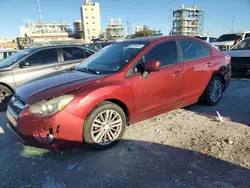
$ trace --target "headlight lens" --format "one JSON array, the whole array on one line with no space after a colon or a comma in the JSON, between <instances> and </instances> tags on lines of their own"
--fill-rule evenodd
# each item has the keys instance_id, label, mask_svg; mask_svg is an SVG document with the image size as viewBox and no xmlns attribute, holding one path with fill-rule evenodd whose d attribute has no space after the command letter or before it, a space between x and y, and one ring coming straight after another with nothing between
<instances>
[{"instance_id":1,"label":"headlight lens","mask_svg":"<svg viewBox=\"0 0 250 188\"><path fill-rule=\"evenodd\" d=\"M29 113L34 115L41 116L46 116L54 114L62 110L74 97L74 95L63 95L49 100L45 100L35 104L31 105L29 109Z\"/></svg>"}]
</instances>

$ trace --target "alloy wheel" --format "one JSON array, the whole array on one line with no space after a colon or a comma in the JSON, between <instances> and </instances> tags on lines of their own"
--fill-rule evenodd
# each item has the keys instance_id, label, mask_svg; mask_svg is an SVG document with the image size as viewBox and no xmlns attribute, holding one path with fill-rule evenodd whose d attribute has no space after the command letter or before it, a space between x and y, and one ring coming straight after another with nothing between
<instances>
[{"instance_id":1,"label":"alloy wheel","mask_svg":"<svg viewBox=\"0 0 250 188\"><path fill-rule=\"evenodd\" d=\"M107 145L115 141L119 136L122 130L122 118L120 114L117 111L113 110L105 110L97 115L92 124L91 129L91 136L95 143L99 144L100 145Z\"/></svg>"},{"instance_id":2,"label":"alloy wheel","mask_svg":"<svg viewBox=\"0 0 250 188\"><path fill-rule=\"evenodd\" d=\"M219 101L220 98L222 94L223 86L220 80L218 79L214 79L209 89L209 97L212 102L217 103L215 102Z\"/></svg>"}]
</instances>

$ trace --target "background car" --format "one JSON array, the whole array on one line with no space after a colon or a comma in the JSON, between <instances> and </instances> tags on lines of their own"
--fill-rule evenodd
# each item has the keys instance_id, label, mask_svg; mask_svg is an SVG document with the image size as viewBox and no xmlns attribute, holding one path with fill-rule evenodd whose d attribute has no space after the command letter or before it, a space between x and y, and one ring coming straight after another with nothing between
<instances>
[{"instance_id":1,"label":"background car","mask_svg":"<svg viewBox=\"0 0 250 188\"><path fill-rule=\"evenodd\" d=\"M222 51L228 51L235 45L235 41L239 40L241 37L241 40L245 40L243 39L250 37L250 31L246 31L244 32L234 33L224 34L219 37L216 42L212 43L216 46Z\"/></svg>"},{"instance_id":2,"label":"background car","mask_svg":"<svg viewBox=\"0 0 250 188\"><path fill-rule=\"evenodd\" d=\"M84 59L88 57L94 53L94 51L80 46L61 45L59 46L46 46L42 47L30 48L26 49L7 58L0 63L0 111L6 109L9 99L12 95L15 89L19 86L35 78L62 70L68 69L81 63Z\"/></svg>"},{"instance_id":3,"label":"background car","mask_svg":"<svg viewBox=\"0 0 250 188\"><path fill-rule=\"evenodd\" d=\"M235 76L250 76L250 37L240 42L236 45L229 51L226 53L231 56L232 68L232 74Z\"/></svg>"},{"instance_id":4,"label":"background car","mask_svg":"<svg viewBox=\"0 0 250 188\"><path fill-rule=\"evenodd\" d=\"M0 62L7 58L8 57L18 52L17 50L13 49L0 49Z\"/></svg>"},{"instance_id":5,"label":"background car","mask_svg":"<svg viewBox=\"0 0 250 188\"><path fill-rule=\"evenodd\" d=\"M25 140L38 142L49 147L58 148L66 142L84 142L97 149L103 149L113 146L121 139L127 125L132 124L175 109L195 103L200 100L204 100L210 105L216 105L220 100L230 81L231 73L230 57L214 48L208 43L192 37L174 36L172 37L153 37L129 40L113 44L99 51L73 70L66 71L34 80L18 88L9 105L7 115L11 129Z\"/></svg>"},{"instance_id":6,"label":"background car","mask_svg":"<svg viewBox=\"0 0 250 188\"><path fill-rule=\"evenodd\" d=\"M208 37L202 36L204 37L200 36L195 36L198 38L207 42L212 43L216 42L217 38L215 37Z\"/></svg>"}]
</instances>

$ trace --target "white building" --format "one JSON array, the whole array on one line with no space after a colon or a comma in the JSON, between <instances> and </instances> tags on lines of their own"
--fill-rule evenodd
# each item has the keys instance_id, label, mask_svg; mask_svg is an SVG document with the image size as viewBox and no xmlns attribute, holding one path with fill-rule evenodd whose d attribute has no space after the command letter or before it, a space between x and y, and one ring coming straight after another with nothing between
<instances>
[{"instance_id":1,"label":"white building","mask_svg":"<svg viewBox=\"0 0 250 188\"><path fill-rule=\"evenodd\" d=\"M70 30L70 26L66 21L62 22L55 22L55 21L51 23L41 22L43 23L36 23L30 20L26 20L24 21L28 21L29 24L25 26L20 26L20 36L23 37L28 37L32 39L34 40L32 41L56 41L67 40L71 40L73 36L73 33L71 29Z\"/></svg>"},{"instance_id":2,"label":"white building","mask_svg":"<svg viewBox=\"0 0 250 188\"><path fill-rule=\"evenodd\" d=\"M83 38L86 42L90 42L92 39L97 38L99 37L101 30L100 12L100 8L99 3L92 3L91 0L85 0L85 2L81 7L82 26L83 30Z\"/></svg>"},{"instance_id":3,"label":"white building","mask_svg":"<svg viewBox=\"0 0 250 188\"><path fill-rule=\"evenodd\" d=\"M143 31L144 27L145 26L136 26L136 31L135 32Z\"/></svg>"}]
</instances>

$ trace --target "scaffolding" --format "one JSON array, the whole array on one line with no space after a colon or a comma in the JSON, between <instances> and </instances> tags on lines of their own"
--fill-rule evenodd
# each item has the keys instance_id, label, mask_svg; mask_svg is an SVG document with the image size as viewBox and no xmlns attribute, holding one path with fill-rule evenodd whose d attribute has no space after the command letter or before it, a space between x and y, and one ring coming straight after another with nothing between
<instances>
[{"instance_id":1,"label":"scaffolding","mask_svg":"<svg viewBox=\"0 0 250 188\"><path fill-rule=\"evenodd\" d=\"M119 17L116 24L115 21L113 18L110 18L108 27L106 29L106 36L107 40L115 40L115 41L119 40L123 40L125 36L124 29L122 22L122 21Z\"/></svg>"},{"instance_id":2,"label":"scaffolding","mask_svg":"<svg viewBox=\"0 0 250 188\"><path fill-rule=\"evenodd\" d=\"M173 11L173 29L171 35L181 35L198 36L202 35L203 31L204 17L204 11L199 9L195 4L193 7L194 8L185 8L184 5L180 5L182 6L178 9Z\"/></svg>"}]
</instances>

